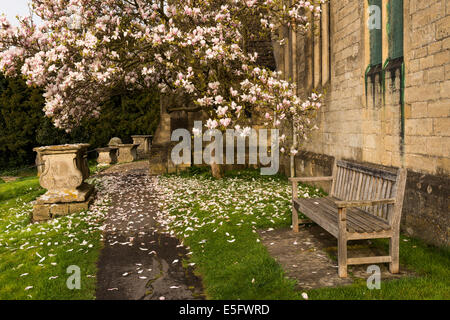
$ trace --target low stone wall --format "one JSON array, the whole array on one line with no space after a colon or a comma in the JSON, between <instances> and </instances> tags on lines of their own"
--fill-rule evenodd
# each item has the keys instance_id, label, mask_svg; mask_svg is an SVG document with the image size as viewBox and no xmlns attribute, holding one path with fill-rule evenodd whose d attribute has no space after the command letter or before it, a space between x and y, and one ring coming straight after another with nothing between
<instances>
[{"instance_id":1,"label":"low stone wall","mask_svg":"<svg viewBox=\"0 0 450 320\"><path fill-rule=\"evenodd\" d=\"M405 200L403 205L402 228L409 235L423 239L429 243L440 245L449 245L450 221L450 180L448 176L423 174L408 170L408 175L405 196Z\"/></svg>"},{"instance_id":2,"label":"low stone wall","mask_svg":"<svg viewBox=\"0 0 450 320\"><path fill-rule=\"evenodd\" d=\"M450 193L450 178L446 175L436 175L424 174L408 170L408 174L403 207L401 227L402 232L414 237L422 239L428 243L439 246L444 246L449 245L450 221L450 217L449 213L450 205L449 197ZM297 155L295 160L296 176L324 176L331 175L334 158L330 156L308 152L302 152ZM279 170L289 177L290 169L288 156L281 159L282 166ZM328 192L329 190L329 184L318 185ZM370 164L375 167L381 167L380 165Z\"/></svg>"},{"instance_id":3,"label":"low stone wall","mask_svg":"<svg viewBox=\"0 0 450 320\"><path fill-rule=\"evenodd\" d=\"M297 154L295 160L295 171L297 177L322 176L332 176L332 169L334 161L334 157L304 151ZM280 172L290 178L290 156L282 156L280 160ZM330 192L331 188L331 182L315 182L314 185L321 188L326 192Z\"/></svg>"}]
</instances>

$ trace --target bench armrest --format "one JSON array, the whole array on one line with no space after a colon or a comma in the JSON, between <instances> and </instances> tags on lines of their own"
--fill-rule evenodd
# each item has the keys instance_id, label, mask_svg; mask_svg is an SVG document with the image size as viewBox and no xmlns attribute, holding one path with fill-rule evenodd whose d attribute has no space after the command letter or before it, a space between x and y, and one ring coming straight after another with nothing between
<instances>
[{"instance_id":1,"label":"bench armrest","mask_svg":"<svg viewBox=\"0 0 450 320\"><path fill-rule=\"evenodd\" d=\"M333 177L331 176L327 177L303 177L293 178L289 178L289 181L294 183L295 182L308 182L325 181L329 181L333 180Z\"/></svg>"},{"instance_id":2,"label":"bench armrest","mask_svg":"<svg viewBox=\"0 0 450 320\"><path fill-rule=\"evenodd\" d=\"M347 208L356 207L369 206L373 206L387 204L393 204L397 203L395 198L390 198L390 199L370 200L364 200L344 201L335 201L335 205L336 204L338 208Z\"/></svg>"}]
</instances>

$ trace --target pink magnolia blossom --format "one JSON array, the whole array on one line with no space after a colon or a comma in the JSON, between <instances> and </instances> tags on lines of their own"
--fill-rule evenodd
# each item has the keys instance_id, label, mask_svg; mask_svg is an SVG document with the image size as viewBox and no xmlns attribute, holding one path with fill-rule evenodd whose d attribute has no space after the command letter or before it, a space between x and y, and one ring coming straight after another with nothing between
<instances>
[{"instance_id":1,"label":"pink magnolia blossom","mask_svg":"<svg viewBox=\"0 0 450 320\"><path fill-rule=\"evenodd\" d=\"M263 110L271 126L282 127L287 121L299 137L305 137L315 123L310 120L321 106L321 94L315 93L305 100L297 96L295 85L282 79L281 73L269 70L258 63L258 54L243 47L247 17L255 17L263 32L274 33L283 25L295 23L299 31L305 31L311 26L310 15L318 17L323 0L294 0L287 6L283 0L224 0L219 7L215 1L170 0L162 2L150 0L125 1L121 0L32 0L33 13L42 19L42 25L35 25L30 18L24 17L19 23L19 27L12 26L4 17L0 17L0 69L6 76L14 76L22 73L28 84L43 87L46 103L44 111L57 127L69 129L78 125L83 118L97 117L101 111L99 106L113 95L130 90L144 90L158 86L162 94L181 93L189 95L192 101L211 116L206 125L211 129L219 127L239 126L243 134L248 133L249 123L246 111Z\"/></svg>"}]
</instances>

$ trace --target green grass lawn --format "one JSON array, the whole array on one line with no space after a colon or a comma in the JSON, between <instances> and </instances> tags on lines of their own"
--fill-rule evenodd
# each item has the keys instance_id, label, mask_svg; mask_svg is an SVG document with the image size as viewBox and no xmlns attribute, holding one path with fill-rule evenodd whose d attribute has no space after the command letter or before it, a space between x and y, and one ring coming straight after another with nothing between
<instances>
[{"instance_id":1,"label":"green grass lawn","mask_svg":"<svg viewBox=\"0 0 450 320\"><path fill-rule=\"evenodd\" d=\"M167 195L166 201L162 208L167 214L162 223L168 225L192 252L191 259L183 263L195 264L196 271L202 276L207 296L211 299L302 299L301 292L295 290L295 282L286 278L283 271L259 241L256 229L285 227L291 225L291 187L285 177L261 177L258 172L250 170L230 173L222 180L211 179L209 173L197 168L186 174L164 176L160 178L160 186ZM401 263L417 273L419 277L382 282L382 290L369 290L363 280L349 286L306 291L311 299L449 299L450 259L449 250L431 247L417 240L402 237L401 246ZM321 195L322 191L306 186L300 186L299 194L305 197ZM375 245L387 248L387 242L383 240L375 241Z\"/></svg>"},{"instance_id":2,"label":"green grass lawn","mask_svg":"<svg viewBox=\"0 0 450 320\"><path fill-rule=\"evenodd\" d=\"M25 178L22 178L13 182L0 184L0 201L6 200L37 191L41 189L38 178L36 177L29 177Z\"/></svg>"},{"instance_id":3,"label":"green grass lawn","mask_svg":"<svg viewBox=\"0 0 450 320\"><path fill-rule=\"evenodd\" d=\"M262 228L288 226L290 222L290 186L284 177L261 177L258 170L229 173L224 180L212 180L207 173L197 172L197 175L165 176L160 178L160 186L169 195L164 208L167 212L170 228L175 231L192 252L192 258L184 263L195 263L196 270L202 277L208 299L300 299L302 293L295 290L295 282L286 278L282 269L269 254L264 246L260 243L256 230ZM307 195L320 192L312 188L301 187L300 192Z\"/></svg>"},{"instance_id":4,"label":"green grass lawn","mask_svg":"<svg viewBox=\"0 0 450 320\"><path fill-rule=\"evenodd\" d=\"M101 232L98 228L102 225L103 217L103 212L101 204L96 206L93 212L85 212L56 219L48 222L31 224L31 218L32 206L31 201L46 191L39 187L37 177L30 177L23 180L1 184L0 189L0 300L9 299L91 299L95 298L96 266L101 245ZM69 276L66 269L72 265L79 266L81 271L81 290L71 290L67 288L66 282Z\"/></svg>"},{"instance_id":5,"label":"green grass lawn","mask_svg":"<svg viewBox=\"0 0 450 320\"><path fill-rule=\"evenodd\" d=\"M400 257L401 265L406 266L417 273L417 277L406 277L398 280L382 281L380 290L371 290L367 289L366 282L362 280L356 282L352 285L338 288L323 288L310 291L310 297L313 299L384 299L395 300L399 299L406 300L450 299L450 250L447 248L439 248L430 246L419 240L401 236L400 247ZM385 239L373 240L375 246L383 248L388 253L388 241Z\"/></svg>"}]
</instances>

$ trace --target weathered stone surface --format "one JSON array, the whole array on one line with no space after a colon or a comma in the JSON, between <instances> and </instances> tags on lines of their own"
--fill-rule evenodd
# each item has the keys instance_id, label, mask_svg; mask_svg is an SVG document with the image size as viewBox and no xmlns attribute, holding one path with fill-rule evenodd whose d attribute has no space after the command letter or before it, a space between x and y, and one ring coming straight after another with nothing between
<instances>
[{"instance_id":1,"label":"weathered stone surface","mask_svg":"<svg viewBox=\"0 0 450 320\"><path fill-rule=\"evenodd\" d=\"M149 160L149 174L152 175L158 175L168 173L168 147L161 146L157 146L152 148Z\"/></svg>"},{"instance_id":2,"label":"weathered stone surface","mask_svg":"<svg viewBox=\"0 0 450 320\"><path fill-rule=\"evenodd\" d=\"M89 171L87 163L87 152L88 144L79 144L75 145L66 145L42 147L34 149L39 155L45 165L40 177L40 185L48 190L46 193L37 199L33 209L33 220L38 221L46 220L53 217L60 216L79 211L79 208L86 210L92 198L94 187L83 182L89 175ZM76 204L76 209L71 209L72 203Z\"/></svg>"},{"instance_id":3,"label":"weathered stone surface","mask_svg":"<svg viewBox=\"0 0 450 320\"><path fill-rule=\"evenodd\" d=\"M118 152L117 161L119 163L123 163L132 162L136 160L137 160L137 149L138 145L136 144L121 144L117 145L113 145L118 148Z\"/></svg>"},{"instance_id":4,"label":"weathered stone surface","mask_svg":"<svg viewBox=\"0 0 450 320\"><path fill-rule=\"evenodd\" d=\"M168 234L159 233L157 221L159 196L158 191L153 188L155 178L147 177L148 163L142 161L113 166L100 173L113 180L122 192L111 192L111 204L106 217L104 233L104 246L99 257L97 278L96 295L97 300L114 300L118 299L133 300L158 300L163 296L166 300L177 299L203 299L202 281L194 275L192 266L185 266L181 263L175 263L175 259L182 261L187 257L188 250L182 246L178 240ZM123 276L125 272L130 273L130 269L134 274L127 276ZM144 280L138 277L147 277ZM111 291L110 288L119 288Z\"/></svg>"},{"instance_id":5,"label":"weathered stone surface","mask_svg":"<svg viewBox=\"0 0 450 320\"><path fill-rule=\"evenodd\" d=\"M98 165L109 165L113 164L117 162L117 158L118 148L116 147L109 147L105 148L99 148L95 150L99 153L97 160Z\"/></svg>"},{"instance_id":6,"label":"weathered stone surface","mask_svg":"<svg viewBox=\"0 0 450 320\"><path fill-rule=\"evenodd\" d=\"M63 204L53 204L49 206L50 210L50 213L52 217L59 216L64 216L68 214L69 212L69 204L65 203L61 203Z\"/></svg>"},{"instance_id":7,"label":"weathered stone surface","mask_svg":"<svg viewBox=\"0 0 450 320\"><path fill-rule=\"evenodd\" d=\"M111 138L108 144L108 145L113 146L121 144L123 144L122 140L121 139L117 137L112 137L114 138Z\"/></svg>"},{"instance_id":8,"label":"weathered stone surface","mask_svg":"<svg viewBox=\"0 0 450 320\"><path fill-rule=\"evenodd\" d=\"M36 203L33 208L33 221L43 221L58 217L67 215L77 213L88 210L94 199L94 194L92 193L86 200L82 202L64 203Z\"/></svg>"},{"instance_id":9,"label":"weathered stone surface","mask_svg":"<svg viewBox=\"0 0 450 320\"><path fill-rule=\"evenodd\" d=\"M40 177L40 183L42 187L50 191L63 190L73 190L80 186L89 175L89 171L86 152L90 144L78 144L76 145L65 145L36 148L33 150L40 154L43 162L45 164L44 169Z\"/></svg>"},{"instance_id":10,"label":"weathered stone surface","mask_svg":"<svg viewBox=\"0 0 450 320\"><path fill-rule=\"evenodd\" d=\"M91 195L90 198L83 202L71 203L68 206L68 210L70 214L77 213L79 212L88 210L90 205L93 201L95 196Z\"/></svg>"},{"instance_id":11,"label":"weathered stone surface","mask_svg":"<svg viewBox=\"0 0 450 320\"><path fill-rule=\"evenodd\" d=\"M133 143L138 145L137 152L139 158L144 158L149 155L149 154L151 147L151 140L153 136L151 135L134 135L133 137L132 135Z\"/></svg>"},{"instance_id":12,"label":"weathered stone surface","mask_svg":"<svg viewBox=\"0 0 450 320\"><path fill-rule=\"evenodd\" d=\"M33 220L36 221L44 221L50 219L50 206L45 204L35 204L33 207Z\"/></svg>"},{"instance_id":13,"label":"weathered stone surface","mask_svg":"<svg viewBox=\"0 0 450 320\"><path fill-rule=\"evenodd\" d=\"M68 189L54 190L50 190L36 200L36 203L41 204L66 203L77 202L83 202L87 200L93 192L94 188L91 184L84 183L76 189Z\"/></svg>"},{"instance_id":14,"label":"weathered stone surface","mask_svg":"<svg viewBox=\"0 0 450 320\"><path fill-rule=\"evenodd\" d=\"M37 152L35 163L37 167L37 174L39 178L40 176L44 170L44 162L42 158L42 156L39 151L35 151Z\"/></svg>"},{"instance_id":15,"label":"weathered stone surface","mask_svg":"<svg viewBox=\"0 0 450 320\"><path fill-rule=\"evenodd\" d=\"M421 238L430 243L447 246L450 244L450 216L449 212L450 208L450 180L448 176L442 175L434 175L422 174L408 170L408 175L403 206L402 225L401 223L402 230L411 236Z\"/></svg>"}]
</instances>

